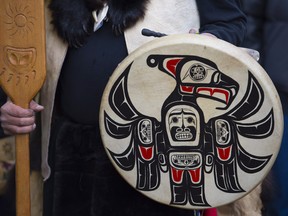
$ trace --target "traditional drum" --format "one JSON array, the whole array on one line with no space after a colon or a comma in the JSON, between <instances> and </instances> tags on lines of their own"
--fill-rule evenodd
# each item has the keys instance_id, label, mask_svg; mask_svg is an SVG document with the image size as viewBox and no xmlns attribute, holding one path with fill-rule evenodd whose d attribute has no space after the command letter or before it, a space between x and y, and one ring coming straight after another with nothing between
<instances>
[{"instance_id":1,"label":"traditional drum","mask_svg":"<svg viewBox=\"0 0 288 216\"><path fill-rule=\"evenodd\" d=\"M100 126L102 139L110 159L122 177L135 189L154 200L161 203L182 208L195 209L202 209L220 206L235 201L248 193L263 180L273 165L280 147L283 130L283 121L282 110L278 95L272 82L264 70L254 59L241 49L219 39L201 35L173 35L155 39L141 47L128 56L116 69L109 81L103 95L100 112Z\"/></svg>"}]
</instances>

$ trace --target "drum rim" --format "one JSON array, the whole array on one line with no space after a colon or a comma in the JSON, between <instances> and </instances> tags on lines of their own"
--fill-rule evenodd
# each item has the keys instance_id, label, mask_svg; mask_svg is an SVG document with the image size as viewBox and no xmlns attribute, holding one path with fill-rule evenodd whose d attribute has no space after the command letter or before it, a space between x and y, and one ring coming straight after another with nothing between
<instances>
[{"instance_id":1,"label":"drum rim","mask_svg":"<svg viewBox=\"0 0 288 216\"><path fill-rule=\"evenodd\" d=\"M275 148L276 157L265 166L266 171L262 178L262 180L254 185L251 189L245 191L235 199L218 205L207 207L203 207L193 206L193 209L205 209L225 205L240 199L248 194L262 182L268 174L274 164L281 146L284 129L284 123L282 105L277 91L272 81L267 73L259 63L244 50L225 41L210 36L194 34L178 34L174 35L171 35L160 38L156 38L153 40L148 42L135 50L126 57L116 68L110 78L104 90L101 102L99 115L99 119L104 119L104 114L103 114L106 95L110 92L111 88L108 84L115 82L117 79L129 65L135 59L148 52L163 46L170 46L172 40L174 45L186 43L188 44L202 46L206 48L213 49L234 58L251 70L257 79L261 81L261 85L269 86L270 90L265 92L275 105L271 107L277 107L278 111L273 113L278 116L275 117L275 121L278 125L277 130L278 140L277 149ZM112 159L108 153L105 143L103 142L106 152L113 165L117 171L134 189L152 199L152 198L142 191L138 190L129 182L128 182ZM105 127L102 127L103 122L100 125L100 132L102 138L105 133ZM169 204L170 206L191 209L191 207L173 205ZM154 199L152 200L164 204L168 204Z\"/></svg>"}]
</instances>

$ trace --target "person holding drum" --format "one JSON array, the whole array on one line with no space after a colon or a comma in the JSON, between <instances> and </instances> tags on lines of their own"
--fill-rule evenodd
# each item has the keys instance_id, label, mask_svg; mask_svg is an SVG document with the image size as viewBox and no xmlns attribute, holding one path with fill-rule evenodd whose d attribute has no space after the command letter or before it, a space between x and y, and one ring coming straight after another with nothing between
<instances>
[{"instance_id":1,"label":"person holding drum","mask_svg":"<svg viewBox=\"0 0 288 216\"><path fill-rule=\"evenodd\" d=\"M28 133L34 130L41 130L42 158L42 172L45 180L44 187L44 216L106 216L123 215L127 216L154 215L199 215L206 211L194 211L162 205L147 198L136 191L121 178L110 163L102 145L99 130L99 120L98 115L102 93L110 76L119 63L134 50L154 38L141 35L141 29L146 28L166 34L190 33L197 32L219 38L238 46L242 43L246 29L246 18L240 8L239 0L164 0L106 0L51 0L47 5L47 78L41 93L41 105L32 101L29 109L23 109L8 101L1 107L1 125L5 134ZM35 126L35 113L41 111L42 124Z\"/></svg>"}]
</instances>

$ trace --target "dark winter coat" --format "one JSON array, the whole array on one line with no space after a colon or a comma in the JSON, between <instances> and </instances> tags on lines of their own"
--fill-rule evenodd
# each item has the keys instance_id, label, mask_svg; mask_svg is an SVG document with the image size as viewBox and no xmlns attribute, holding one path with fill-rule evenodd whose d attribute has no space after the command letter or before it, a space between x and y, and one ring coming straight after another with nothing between
<instances>
[{"instance_id":1,"label":"dark winter coat","mask_svg":"<svg viewBox=\"0 0 288 216\"><path fill-rule=\"evenodd\" d=\"M284 0L242 0L244 10L248 16L247 37L244 46L256 49L260 52L260 62L268 73L278 90L282 92L288 93L288 45L287 41L288 35L288 1Z\"/></svg>"}]
</instances>

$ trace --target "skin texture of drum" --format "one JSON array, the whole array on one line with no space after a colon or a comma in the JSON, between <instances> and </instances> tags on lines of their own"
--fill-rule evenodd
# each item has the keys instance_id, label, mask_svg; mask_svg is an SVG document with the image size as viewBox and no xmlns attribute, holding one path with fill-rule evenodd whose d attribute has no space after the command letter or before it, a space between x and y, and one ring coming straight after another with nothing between
<instances>
[{"instance_id":1,"label":"skin texture of drum","mask_svg":"<svg viewBox=\"0 0 288 216\"><path fill-rule=\"evenodd\" d=\"M278 95L272 82L264 70L254 59L241 49L221 40L207 36L187 34L168 36L156 39L144 45L129 55L116 69L109 81L103 95L100 112L100 126L102 139L112 163L123 178L134 188L157 202L182 208L197 209L202 209L220 206L234 201L246 195L263 180L271 168L279 151L283 130L283 121L282 110Z\"/></svg>"}]
</instances>

